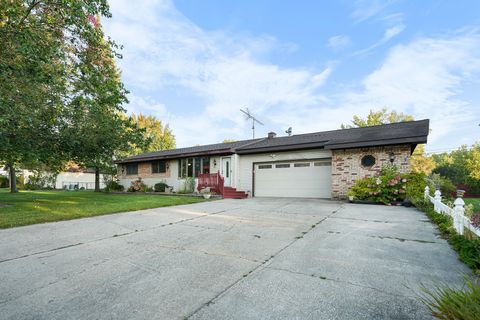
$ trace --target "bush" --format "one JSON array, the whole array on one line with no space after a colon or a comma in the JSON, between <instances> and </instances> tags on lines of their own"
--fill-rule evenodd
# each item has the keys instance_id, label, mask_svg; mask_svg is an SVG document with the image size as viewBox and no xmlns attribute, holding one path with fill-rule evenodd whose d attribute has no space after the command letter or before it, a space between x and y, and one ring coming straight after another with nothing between
<instances>
[{"instance_id":1,"label":"bush","mask_svg":"<svg viewBox=\"0 0 480 320\"><path fill-rule=\"evenodd\" d=\"M25 189L29 190L52 189L55 184L57 176L57 174L55 173L47 173L39 171L35 171L33 175L29 176L28 181L24 186Z\"/></svg>"},{"instance_id":2,"label":"bush","mask_svg":"<svg viewBox=\"0 0 480 320\"><path fill-rule=\"evenodd\" d=\"M7 176L0 175L0 188L8 188L9 186L9 180Z\"/></svg>"},{"instance_id":3,"label":"bush","mask_svg":"<svg viewBox=\"0 0 480 320\"><path fill-rule=\"evenodd\" d=\"M119 184L118 181L114 180L110 180L106 182L105 187L105 191L109 192L116 191L123 191L124 189L123 185Z\"/></svg>"},{"instance_id":4,"label":"bush","mask_svg":"<svg viewBox=\"0 0 480 320\"><path fill-rule=\"evenodd\" d=\"M387 165L382 167L382 169L379 175L375 177L367 177L356 181L355 185L349 191L348 195L360 200L366 200L379 203L390 204L395 201L402 201L406 199L407 175L403 175L399 174L397 168L392 165Z\"/></svg>"},{"instance_id":5,"label":"bush","mask_svg":"<svg viewBox=\"0 0 480 320\"><path fill-rule=\"evenodd\" d=\"M187 177L184 182L183 190L182 188L178 193L185 193L183 194L193 193L195 188L195 179L191 177Z\"/></svg>"},{"instance_id":6,"label":"bush","mask_svg":"<svg viewBox=\"0 0 480 320\"><path fill-rule=\"evenodd\" d=\"M463 288L459 289L452 288L447 286L443 288L436 287L433 291L424 288L423 291L425 296L421 297L421 301L428 306L433 316L439 319L453 319L472 320L480 318L480 284L478 279L474 279L472 280L467 280L465 285Z\"/></svg>"},{"instance_id":7,"label":"bush","mask_svg":"<svg viewBox=\"0 0 480 320\"><path fill-rule=\"evenodd\" d=\"M148 186L140 179L142 178L138 178L137 180L131 182L131 186L126 190L129 192L147 192L148 188Z\"/></svg>"},{"instance_id":8,"label":"bush","mask_svg":"<svg viewBox=\"0 0 480 320\"><path fill-rule=\"evenodd\" d=\"M440 189L442 196L449 199L453 199L456 193L457 188L456 187L451 180L438 174L432 174L430 178L429 177L430 183L432 183L433 184L435 189Z\"/></svg>"},{"instance_id":9,"label":"bush","mask_svg":"<svg viewBox=\"0 0 480 320\"><path fill-rule=\"evenodd\" d=\"M480 228L480 213L476 213L471 216L471 223L474 227L479 228Z\"/></svg>"},{"instance_id":10,"label":"bush","mask_svg":"<svg viewBox=\"0 0 480 320\"><path fill-rule=\"evenodd\" d=\"M165 182L159 182L154 185L154 191L157 192L165 192L165 189L169 187Z\"/></svg>"},{"instance_id":11,"label":"bush","mask_svg":"<svg viewBox=\"0 0 480 320\"><path fill-rule=\"evenodd\" d=\"M427 178L426 174L422 173L416 173L412 172L403 176L407 179L406 190L406 200L413 202L423 199L424 195L425 188L427 185L426 177ZM433 188L433 185L429 185L430 188Z\"/></svg>"}]
</instances>

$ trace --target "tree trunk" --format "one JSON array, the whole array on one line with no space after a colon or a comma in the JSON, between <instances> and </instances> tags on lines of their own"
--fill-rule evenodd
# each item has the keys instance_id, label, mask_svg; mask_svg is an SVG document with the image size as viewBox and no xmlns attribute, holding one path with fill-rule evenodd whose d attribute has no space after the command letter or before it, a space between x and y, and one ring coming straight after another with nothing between
<instances>
[{"instance_id":1,"label":"tree trunk","mask_svg":"<svg viewBox=\"0 0 480 320\"><path fill-rule=\"evenodd\" d=\"M97 166L95 169L95 192L100 192L100 176L99 169Z\"/></svg>"},{"instance_id":2,"label":"tree trunk","mask_svg":"<svg viewBox=\"0 0 480 320\"><path fill-rule=\"evenodd\" d=\"M10 191L11 193L15 193L18 192L17 186L16 183L16 175L14 166L11 164L7 164L7 165L9 172Z\"/></svg>"}]
</instances>

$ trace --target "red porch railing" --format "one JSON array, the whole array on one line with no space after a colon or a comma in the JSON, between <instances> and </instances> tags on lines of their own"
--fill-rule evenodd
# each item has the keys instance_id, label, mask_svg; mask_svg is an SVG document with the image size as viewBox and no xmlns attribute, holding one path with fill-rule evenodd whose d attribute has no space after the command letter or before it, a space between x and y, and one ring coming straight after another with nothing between
<instances>
[{"instance_id":1,"label":"red porch railing","mask_svg":"<svg viewBox=\"0 0 480 320\"><path fill-rule=\"evenodd\" d=\"M223 196L224 192L224 178L217 172L218 173L208 174L199 174L198 177L198 188L197 186L198 191L205 188L209 187L211 191L215 192Z\"/></svg>"}]
</instances>

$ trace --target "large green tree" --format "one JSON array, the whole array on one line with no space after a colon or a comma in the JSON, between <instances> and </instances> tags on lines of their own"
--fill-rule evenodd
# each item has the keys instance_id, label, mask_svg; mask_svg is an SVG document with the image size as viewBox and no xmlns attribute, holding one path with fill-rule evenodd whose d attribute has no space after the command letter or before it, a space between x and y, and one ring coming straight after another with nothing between
<instances>
[{"instance_id":1,"label":"large green tree","mask_svg":"<svg viewBox=\"0 0 480 320\"><path fill-rule=\"evenodd\" d=\"M477 142L477 143L473 145L469 159L467 161L467 167L470 171L469 176L473 179L478 180L480 183L480 142Z\"/></svg>"},{"instance_id":2,"label":"large green tree","mask_svg":"<svg viewBox=\"0 0 480 320\"><path fill-rule=\"evenodd\" d=\"M112 40L106 40L100 24L100 16L110 17L107 0L71 0L67 1L47 0L7 0L0 3L0 161L8 165L11 173L11 192L15 191L15 167L20 164L45 164L50 167L57 166L64 161L73 159L84 165L94 166L98 170L112 161L116 153L134 145L141 145L143 141L138 141L139 131L130 119L125 119L121 105L126 102L126 94L113 58L121 56L115 51L119 48Z\"/></svg>"},{"instance_id":3,"label":"large green tree","mask_svg":"<svg viewBox=\"0 0 480 320\"><path fill-rule=\"evenodd\" d=\"M342 124L341 127L343 129L372 126L400 122L411 121L415 120L413 116L397 112L393 110L391 111L384 107L379 111L370 110L366 118L363 118L357 115L353 116L352 124L348 125ZM436 165L432 157L427 156L425 152L425 145L418 145L413 154L410 162L412 171L420 173L430 174Z\"/></svg>"},{"instance_id":4,"label":"large green tree","mask_svg":"<svg viewBox=\"0 0 480 320\"><path fill-rule=\"evenodd\" d=\"M133 119L126 117L122 105L128 102L126 96L127 92L120 78L120 73L115 64L115 55L109 42L101 40L92 44L87 40L87 48L78 55L81 72L77 75L77 79L73 83L72 89L73 97L70 102L70 121L62 131L72 159L86 167L95 168L95 191L100 191L99 171L108 172L114 168L113 161L123 153L130 152L136 146L149 145L150 139L144 137L145 130L138 127ZM92 20L102 39L103 37L101 27L97 20Z\"/></svg>"},{"instance_id":5,"label":"large green tree","mask_svg":"<svg viewBox=\"0 0 480 320\"><path fill-rule=\"evenodd\" d=\"M462 185L467 187L469 191L476 194L480 194L480 143L476 142L470 149L468 146L464 145L457 149L450 152L446 152L438 154L434 154L432 157L436 163L436 167L433 172L448 178L458 185Z\"/></svg>"},{"instance_id":6,"label":"large green tree","mask_svg":"<svg viewBox=\"0 0 480 320\"><path fill-rule=\"evenodd\" d=\"M380 110L376 111L370 110L366 118L356 115L353 116L352 124L342 124L341 127L343 129L380 125L390 123L410 121L414 120L413 116L400 113L394 111L390 111L385 107Z\"/></svg>"},{"instance_id":7,"label":"large green tree","mask_svg":"<svg viewBox=\"0 0 480 320\"><path fill-rule=\"evenodd\" d=\"M79 56L87 48L93 48L104 39L91 17L99 15L110 16L106 0L59 1L49 0L7 0L0 3L0 160L8 166L11 176L11 191L15 193L15 167L20 164L30 163L51 163L58 164L62 158L67 158L69 153L61 139L61 128L70 120L66 116L73 95L71 91L72 83L82 71Z\"/></svg>"},{"instance_id":8,"label":"large green tree","mask_svg":"<svg viewBox=\"0 0 480 320\"><path fill-rule=\"evenodd\" d=\"M149 140L151 143L136 146L133 151L136 154L162 150L174 149L176 145L175 141L175 137L172 132L168 125L163 124L161 120L152 115L146 115L139 113L138 115L134 114L131 115L132 120L136 125L140 129L144 129L144 134L145 140Z\"/></svg>"}]
</instances>

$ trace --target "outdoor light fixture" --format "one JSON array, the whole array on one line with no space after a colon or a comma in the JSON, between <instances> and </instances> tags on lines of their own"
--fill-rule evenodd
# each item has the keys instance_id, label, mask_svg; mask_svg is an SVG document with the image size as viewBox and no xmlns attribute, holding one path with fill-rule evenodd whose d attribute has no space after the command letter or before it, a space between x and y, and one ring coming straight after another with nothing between
<instances>
[{"instance_id":1,"label":"outdoor light fixture","mask_svg":"<svg viewBox=\"0 0 480 320\"><path fill-rule=\"evenodd\" d=\"M392 164L394 163L395 159L395 155L393 152L389 154L389 159Z\"/></svg>"}]
</instances>

